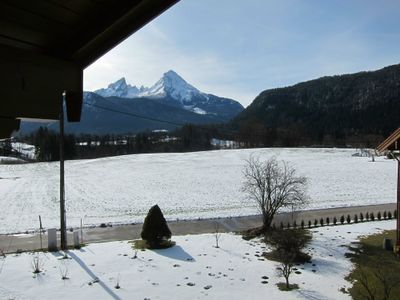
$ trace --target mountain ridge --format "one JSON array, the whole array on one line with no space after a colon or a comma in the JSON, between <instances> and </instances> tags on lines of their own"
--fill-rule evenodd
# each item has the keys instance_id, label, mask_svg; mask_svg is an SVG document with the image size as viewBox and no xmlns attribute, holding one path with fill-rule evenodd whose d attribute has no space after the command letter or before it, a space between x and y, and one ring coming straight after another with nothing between
<instances>
[{"instance_id":1,"label":"mountain ridge","mask_svg":"<svg viewBox=\"0 0 400 300\"><path fill-rule=\"evenodd\" d=\"M366 71L350 74L327 76L295 84L291 86L265 90L261 92L247 108L233 119L230 124L234 128L242 130L246 127L258 127L258 130L273 131L273 135L289 136L293 140L298 137L297 144L343 145L347 144L368 143L372 146L395 129L400 125L400 117L398 113L400 109L400 63L374 71ZM247 131L255 130L248 128Z\"/></svg>"}]
</instances>

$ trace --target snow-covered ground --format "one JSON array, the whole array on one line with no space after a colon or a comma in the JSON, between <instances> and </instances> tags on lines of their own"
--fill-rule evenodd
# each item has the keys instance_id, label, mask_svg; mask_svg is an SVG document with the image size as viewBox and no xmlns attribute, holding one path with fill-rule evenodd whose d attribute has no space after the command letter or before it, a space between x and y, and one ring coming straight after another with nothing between
<instances>
[{"instance_id":1,"label":"snow-covered ground","mask_svg":"<svg viewBox=\"0 0 400 300\"><path fill-rule=\"evenodd\" d=\"M328 226L312 230L313 240L308 249L313 261L296 267L301 274L291 274L290 282L298 284L300 289L288 292L279 291L275 283L285 281L276 273L277 263L263 259L261 253L267 250L264 244L257 240L245 241L238 235L230 234L223 234L220 239L220 248L216 248L213 234L178 236L172 238L177 244L171 249L139 251L134 259L135 252L127 241L98 244L90 244L82 249L68 252L70 259L61 259L61 255L56 253L22 254L9 255L5 258L0 258L0 299L7 299L148 299L267 299L351 299L339 289L350 287L350 283L343 279L350 271L353 264L343 255L350 250L346 246L357 240L359 236L376 233L382 230L395 228L395 220L336 226ZM42 273L33 275L31 264L35 257L39 257ZM69 279L62 280L62 274L66 274ZM115 288L119 278L120 289Z\"/></svg>"},{"instance_id":2,"label":"snow-covered ground","mask_svg":"<svg viewBox=\"0 0 400 300\"><path fill-rule=\"evenodd\" d=\"M373 162L368 157L353 157L354 149L348 149L265 148L265 149L226 150L189 153L141 154L89 160L66 161L66 192L67 222L68 226L78 226L82 217L84 224L98 224L104 222L141 222L152 205L159 204L167 219L189 219L246 215L259 213L254 203L246 199L246 195L241 190L243 179L242 172L245 161L251 154L258 155L264 160L274 155L289 162L297 169L298 173L309 178L309 194L311 198L310 208L322 208L394 202L396 195L396 162L379 157ZM38 214L42 217L44 228L59 227L59 163L55 162L18 165L0 165L0 233L17 232L38 228Z\"/></svg>"}]
</instances>

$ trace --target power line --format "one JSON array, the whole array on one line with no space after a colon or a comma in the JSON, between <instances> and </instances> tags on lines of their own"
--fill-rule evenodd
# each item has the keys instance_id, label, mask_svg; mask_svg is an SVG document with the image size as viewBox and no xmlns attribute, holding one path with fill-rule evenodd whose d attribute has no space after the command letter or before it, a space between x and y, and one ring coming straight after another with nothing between
<instances>
[{"instance_id":1,"label":"power line","mask_svg":"<svg viewBox=\"0 0 400 300\"><path fill-rule=\"evenodd\" d=\"M110 108L108 108L94 104L87 104L85 105L91 106L102 109L108 111L121 114L130 116L147 120L159 122L161 123L165 123L177 126L184 126L185 124L169 121L155 118L143 116L138 114L127 112L125 112Z\"/></svg>"},{"instance_id":2,"label":"power line","mask_svg":"<svg viewBox=\"0 0 400 300\"><path fill-rule=\"evenodd\" d=\"M177 126L184 126L188 124L181 123L155 118L145 116L134 113L121 111L116 109L104 107L96 104L86 104L86 105L94 107L108 111L125 115L129 116L143 119L157 122L164 123ZM236 134L239 132L235 131L231 131L223 129L218 129L218 131L227 133L232 134ZM209 130L211 129L197 124L194 124L196 127L205 130Z\"/></svg>"}]
</instances>

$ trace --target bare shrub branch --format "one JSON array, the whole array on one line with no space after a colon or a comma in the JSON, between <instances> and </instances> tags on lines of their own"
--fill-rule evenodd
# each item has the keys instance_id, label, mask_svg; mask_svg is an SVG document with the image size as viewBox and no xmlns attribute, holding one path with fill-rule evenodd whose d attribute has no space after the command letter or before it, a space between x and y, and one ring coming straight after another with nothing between
<instances>
[{"instance_id":1,"label":"bare shrub branch","mask_svg":"<svg viewBox=\"0 0 400 300\"><path fill-rule=\"evenodd\" d=\"M220 227L220 226L219 222L215 221L214 224L214 235L216 243L216 248L219 248L219 240L221 236Z\"/></svg>"},{"instance_id":2,"label":"bare shrub branch","mask_svg":"<svg viewBox=\"0 0 400 300\"><path fill-rule=\"evenodd\" d=\"M42 272L43 262L39 256L38 254L37 256L33 257L31 264L32 270L34 274L37 274Z\"/></svg>"}]
</instances>

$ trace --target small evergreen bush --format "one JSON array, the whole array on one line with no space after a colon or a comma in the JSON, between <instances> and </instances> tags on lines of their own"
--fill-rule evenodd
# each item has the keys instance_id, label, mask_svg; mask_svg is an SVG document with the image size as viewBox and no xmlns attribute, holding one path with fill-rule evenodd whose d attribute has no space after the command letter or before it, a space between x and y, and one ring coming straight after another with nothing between
<instances>
[{"instance_id":1,"label":"small evergreen bush","mask_svg":"<svg viewBox=\"0 0 400 300\"><path fill-rule=\"evenodd\" d=\"M317 227L318 223L318 220L316 218L314 221L314 227Z\"/></svg>"},{"instance_id":2,"label":"small evergreen bush","mask_svg":"<svg viewBox=\"0 0 400 300\"><path fill-rule=\"evenodd\" d=\"M304 229L305 225L304 220L302 220L301 223L301 228Z\"/></svg>"},{"instance_id":3,"label":"small evergreen bush","mask_svg":"<svg viewBox=\"0 0 400 300\"><path fill-rule=\"evenodd\" d=\"M284 226L283 222L280 222L280 228L283 229L284 227Z\"/></svg>"},{"instance_id":4,"label":"small evergreen bush","mask_svg":"<svg viewBox=\"0 0 400 300\"><path fill-rule=\"evenodd\" d=\"M354 216L354 223L358 223L358 216L356 213Z\"/></svg>"},{"instance_id":5,"label":"small evergreen bush","mask_svg":"<svg viewBox=\"0 0 400 300\"><path fill-rule=\"evenodd\" d=\"M375 219L374 213L372 212L371 211L370 217L371 221L374 221Z\"/></svg>"},{"instance_id":6,"label":"small evergreen bush","mask_svg":"<svg viewBox=\"0 0 400 300\"><path fill-rule=\"evenodd\" d=\"M308 222L308 228L311 228L312 223L310 219Z\"/></svg>"},{"instance_id":7,"label":"small evergreen bush","mask_svg":"<svg viewBox=\"0 0 400 300\"><path fill-rule=\"evenodd\" d=\"M380 211L379 211L377 215L378 220L380 221L382 218Z\"/></svg>"},{"instance_id":8,"label":"small evergreen bush","mask_svg":"<svg viewBox=\"0 0 400 300\"><path fill-rule=\"evenodd\" d=\"M169 241L171 237L171 232L162 213L162 212L158 205L153 205L155 206L151 207L144 221L141 234L142 239L146 241L150 249L151 248L162 248L171 246L171 242Z\"/></svg>"},{"instance_id":9,"label":"small evergreen bush","mask_svg":"<svg viewBox=\"0 0 400 300\"><path fill-rule=\"evenodd\" d=\"M346 220L349 225L351 222L351 218L349 214L348 213Z\"/></svg>"},{"instance_id":10,"label":"small evergreen bush","mask_svg":"<svg viewBox=\"0 0 400 300\"><path fill-rule=\"evenodd\" d=\"M321 226L324 226L324 219L322 218L320 218L320 222L319 220Z\"/></svg>"},{"instance_id":11,"label":"small evergreen bush","mask_svg":"<svg viewBox=\"0 0 400 300\"><path fill-rule=\"evenodd\" d=\"M291 227L290 222L287 222L287 229L290 229Z\"/></svg>"},{"instance_id":12,"label":"small evergreen bush","mask_svg":"<svg viewBox=\"0 0 400 300\"><path fill-rule=\"evenodd\" d=\"M395 220L397 217L397 210L394 210L394 215L393 213Z\"/></svg>"},{"instance_id":13,"label":"small evergreen bush","mask_svg":"<svg viewBox=\"0 0 400 300\"><path fill-rule=\"evenodd\" d=\"M345 219L344 215L343 214L340 218L340 222L343 226Z\"/></svg>"},{"instance_id":14,"label":"small evergreen bush","mask_svg":"<svg viewBox=\"0 0 400 300\"><path fill-rule=\"evenodd\" d=\"M383 216L384 219L387 219L387 213L388 212L384 211Z\"/></svg>"},{"instance_id":15,"label":"small evergreen bush","mask_svg":"<svg viewBox=\"0 0 400 300\"><path fill-rule=\"evenodd\" d=\"M326 219L326 223L329 227L330 222L330 218L328 216Z\"/></svg>"},{"instance_id":16,"label":"small evergreen bush","mask_svg":"<svg viewBox=\"0 0 400 300\"><path fill-rule=\"evenodd\" d=\"M337 220L336 215L333 219L333 224L336 225L337 224Z\"/></svg>"},{"instance_id":17,"label":"small evergreen bush","mask_svg":"<svg viewBox=\"0 0 400 300\"><path fill-rule=\"evenodd\" d=\"M368 212L366 214L366 220L368 221L370 218L370 216Z\"/></svg>"},{"instance_id":18,"label":"small evergreen bush","mask_svg":"<svg viewBox=\"0 0 400 300\"><path fill-rule=\"evenodd\" d=\"M388 215L388 219L392 219L392 214L389 210Z\"/></svg>"},{"instance_id":19,"label":"small evergreen bush","mask_svg":"<svg viewBox=\"0 0 400 300\"><path fill-rule=\"evenodd\" d=\"M364 220L364 216L362 212L360 214L360 221L363 222Z\"/></svg>"}]
</instances>

